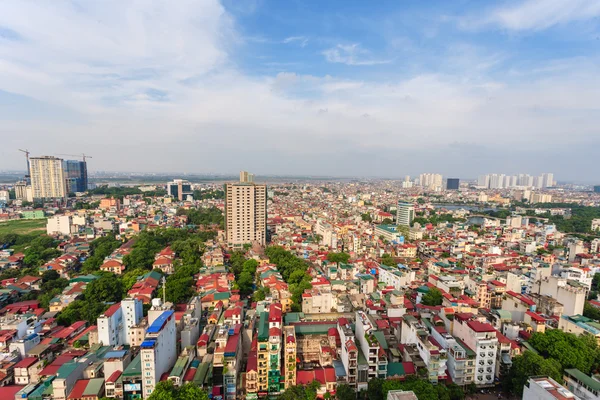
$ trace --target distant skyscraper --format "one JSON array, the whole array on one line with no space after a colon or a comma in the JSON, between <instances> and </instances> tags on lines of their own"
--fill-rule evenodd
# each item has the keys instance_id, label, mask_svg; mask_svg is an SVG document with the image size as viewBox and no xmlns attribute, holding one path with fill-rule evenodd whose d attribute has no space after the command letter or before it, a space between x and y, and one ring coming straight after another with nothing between
<instances>
[{"instance_id":1,"label":"distant skyscraper","mask_svg":"<svg viewBox=\"0 0 600 400\"><path fill-rule=\"evenodd\" d=\"M64 172L62 159L50 156L43 156L39 157L30 157L30 166L31 182L34 199L50 199L67 198L66 182Z\"/></svg>"},{"instance_id":2,"label":"distant skyscraper","mask_svg":"<svg viewBox=\"0 0 600 400\"><path fill-rule=\"evenodd\" d=\"M459 189L460 181L458 178L448 178L447 181L446 189L449 190L457 190Z\"/></svg>"},{"instance_id":3,"label":"distant skyscraper","mask_svg":"<svg viewBox=\"0 0 600 400\"><path fill-rule=\"evenodd\" d=\"M481 187L485 188L489 188L490 176L488 175L480 175L478 179L478 186Z\"/></svg>"},{"instance_id":4,"label":"distant skyscraper","mask_svg":"<svg viewBox=\"0 0 600 400\"><path fill-rule=\"evenodd\" d=\"M254 174L250 173L246 171L240 171L240 183L253 183L254 181Z\"/></svg>"},{"instance_id":5,"label":"distant skyscraper","mask_svg":"<svg viewBox=\"0 0 600 400\"><path fill-rule=\"evenodd\" d=\"M407 226L409 227L414 219L415 210L413 205L407 203L399 202L397 210L397 225L402 226Z\"/></svg>"},{"instance_id":6,"label":"distant skyscraper","mask_svg":"<svg viewBox=\"0 0 600 400\"><path fill-rule=\"evenodd\" d=\"M226 203L225 212L226 226L225 224L227 242L229 246L238 248L250 243L257 242L262 245L266 245L267 197L267 185L254 183L254 176L245 172L241 172L239 183L229 183L225 185L225 195Z\"/></svg>"},{"instance_id":7,"label":"distant skyscraper","mask_svg":"<svg viewBox=\"0 0 600 400\"><path fill-rule=\"evenodd\" d=\"M552 187L554 186L553 174L551 173L545 173L541 175L542 181L542 186L543 188Z\"/></svg>"},{"instance_id":8,"label":"distant skyscraper","mask_svg":"<svg viewBox=\"0 0 600 400\"><path fill-rule=\"evenodd\" d=\"M67 191L68 193L83 192L87 190L88 179L87 174L87 164L85 161L71 160L66 160L63 165L66 183Z\"/></svg>"},{"instance_id":9,"label":"distant skyscraper","mask_svg":"<svg viewBox=\"0 0 600 400\"><path fill-rule=\"evenodd\" d=\"M593 191L596 193L600 193L600 185L596 185L598 186L594 186Z\"/></svg>"},{"instance_id":10,"label":"distant skyscraper","mask_svg":"<svg viewBox=\"0 0 600 400\"><path fill-rule=\"evenodd\" d=\"M186 200L188 196L192 196L193 194L192 186L190 182L180 179L176 179L167 184L167 189L168 195L181 201Z\"/></svg>"},{"instance_id":11,"label":"distant skyscraper","mask_svg":"<svg viewBox=\"0 0 600 400\"><path fill-rule=\"evenodd\" d=\"M426 173L424 174L420 174L419 178L419 182L420 186L427 188L431 190L438 190L442 188L443 178L441 174Z\"/></svg>"}]
</instances>

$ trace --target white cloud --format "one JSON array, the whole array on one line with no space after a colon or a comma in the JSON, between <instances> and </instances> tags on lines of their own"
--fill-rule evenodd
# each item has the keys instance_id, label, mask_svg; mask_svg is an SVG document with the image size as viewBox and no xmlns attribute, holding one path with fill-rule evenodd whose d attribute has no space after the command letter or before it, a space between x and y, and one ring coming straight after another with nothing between
<instances>
[{"instance_id":1,"label":"white cloud","mask_svg":"<svg viewBox=\"0 0 600 400\"><path fill-rule=\"evenodd\" d=\"M370 52L367 50L362 48L359 44L355 43L356 44L345 45L339 44L332 48L326 50L322 53L328 62L335 63L341 63L356 66L367 66L390 63L392 60L379 60L371 58Z\"/></svg>"},{"instance_id":2,"label":"white cloud","mask_svg":"<svg viewBox=\"0 0 600 400\"><path fill-rule=\"evenodd\" d=\"M282 43L286 44L295 43L299 43L300 47L305 47L308 43L309 39L307 37L303 36L293 36L285 38L282 42Z\"/></svg>"},{"instance_id":3,"label":"white cloud","mask_svg":"<svg viewBox=\"0 0 600 400\"><path fill-rule=\"evenodd\" d=\"M83 2L84 9L69 3L54 3L13 1L0 3L0 26L18 33L20 39L0 41L0 89L45 103L68 109L75 117L64 115L57 123L34 114L25 120L0 112L0 168L18 168L22 163L22 155L13 149L28 147L37 154L90 152L94 157L90 169L225 172L246 168L260 173L389 174L389 162L378 171L378 155L390 153L390 161L399 168L420 168L420 157L456 142L478 145L469 148L497 150L499 137L508 145L544 151L552 144L567 142L574 155L564 157L576 166L585 159L576 154L576 149L591 148L599 124L600 82L592 61L578 60L559 69L527 71L526 79L515 82L487 76L488 64L495 65L496 59L461 46L456 53L482 67L464 68L459 59L441 57L440 64L455 66L449 73L423 74L379 81L367 76L353 79L289 72L264 76L245 74L231 59L240 43L233 19L216 0L178 2L177 9L167 2ZM327 61L359 66L385 63L357 45L337 46L325 52ZM555 161L529 156L541 165ZM232 170L222 171L225 159ZM440 171L446 163L440 154ZM472 61L480 58L487 62L478 64ZM287 43L302 43L297 38Z\"/></svg>"},{"instance_id":4,"label":"white cloud","mask_svg":"<svg viewBox=\"0 0 600 400\"><path fill-rule=\"evenodd\" d=\"M600 16L600 2L593 0L528 0L518 4L494 9L487 15L482 18L481 16L462 21L464 27L478 27L493 24L512 31L524 31L529 30L538 31L546 29L556 25L565 24L571 22L588 20Z\"/></svg>"}]
</instances>

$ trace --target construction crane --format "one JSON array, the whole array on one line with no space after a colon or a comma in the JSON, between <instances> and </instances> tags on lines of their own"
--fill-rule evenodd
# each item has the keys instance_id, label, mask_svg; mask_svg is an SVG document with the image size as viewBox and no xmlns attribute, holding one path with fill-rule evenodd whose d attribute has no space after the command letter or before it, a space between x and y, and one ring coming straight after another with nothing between
<instances>
[{"instance_id":1,"label":"construction crane","mask_svg":"<svg viewBox=\"0 0 600 400\"><path fill-rule=\"evenodd\" d=\"M56 154L59 155L65 156L78 157L82 157L84 163L86 160L86 158L94 158L91 156L89 156L84 153L81 154L75 154L77 155L71 154Z\"/></svg>"},{"instance_id":2,"label":"construction crane","mask_svg":"<svg viewBox=\"0 0 600 400\"><path fill-rule=\"evenodd\" d=\"M29 157L30 151L29 153L28 149L22 150L24 149L17 149L20 151L24 153L25 153L27 162L27 175L25 175L25 178L29 178L30 176L30 168Z\"/></svg>"}]
</instances>

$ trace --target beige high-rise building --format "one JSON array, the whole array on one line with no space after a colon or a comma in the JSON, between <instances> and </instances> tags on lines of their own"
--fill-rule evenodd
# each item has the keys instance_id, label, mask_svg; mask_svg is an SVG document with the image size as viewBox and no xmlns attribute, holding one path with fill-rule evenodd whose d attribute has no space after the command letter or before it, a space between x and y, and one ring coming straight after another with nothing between
<instances>
[{"instance_id":1,"label":"beige high-rise building","mask_svg":"<svg viewBox=\"0 0 600 400\"><path fill-rule=\"evenodd\" d=\"M62 159L50 156L42 156L40 157L32 157L29 159L30 165L31 183L34 199L42 199L63 198L67 198L66 182L64 174Z\"/></svg>"},{"instance_id":2,"label":"beige high-rise building","mask_svg":"<svg viewBox=\"0 0 600 400\"><path fill-rule=\"evenodd\" d=\"M225 225L227 242L230 247L241 247L245 244L250 244L256 242L262 245L266 245L267 197L267 187L263 184L257 184L253 182L254 176L244 171L240 173L240 183L229 183L225 185L225 194L226 204L225 211L226 227Z\"/></svg>"}]
</instances>

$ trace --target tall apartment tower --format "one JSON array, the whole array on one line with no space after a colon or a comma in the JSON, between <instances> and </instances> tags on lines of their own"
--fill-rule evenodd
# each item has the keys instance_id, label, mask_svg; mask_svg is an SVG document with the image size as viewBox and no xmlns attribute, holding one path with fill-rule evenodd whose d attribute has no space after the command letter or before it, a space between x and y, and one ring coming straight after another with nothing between
<instances>
[{"instance_id":1,"label":"tall apartment tower","mask_svg":"<svg viewBox=\"0 0 600 400\"><path fill-rule=\"evenodd\" d=\"M238 248L246 244L250 244L256 242L262 245L266 245L267 197L267 185L254 183L254 176L244 171L240 172L240 182L236 183L229 183L225 185L225 194L226 204L225 211L226 227L225 225L227 242L230 247Z\"/></svg>"},{"instance_id":2,"label":"tall apartment tower","mask_svg":"<svg viewBox=\"0 0 600 400\"><path fill-rule=\"evenodd\" d=\"M397 209L397 225L402 226L406 226L410 227L411 224L414 219L415 212L414 205L406 203L400 202L399 201Z\"/></svg>"},{"instance_id":3,"label":"tall apartment tower","mask_svg":"<svg viewBox=\"0 0 600 400\"><path fill-rule=\"evenodd\" d=\"M68 193L83 192L87 190L88 183L87 170L87 164L85 161L71 160L66 160L63 166L65 178L66 179L67 191Z\"/></svg>"},{"instance_id":4,"label":"tall apartment tower","mask_svg":"<svg viewBox=\"0 0 600 400\"><path fill-rule=\"evenodd\" d=\"M168 311L163 311L160 316L153 321L147 330L145 338L140 347L140 351L141 361L143 398L148 398L161 378L162 374L171 370L175 363L177 356L176 328L174 312L170 310Z\"/></svg>"},{"instance_id":5,"label":"tall apartment tower","mask_svg":"<svg viewBox=\"0 0 600 400\"><path fill-rule=\"evenodd\" d=\"M34 199L51 199L66 198L67 194L66 183L62 159L50 156L43 156L39 157L33 157L29 158L30 166L31 182Z\"/></svg>"}]
</instances>

